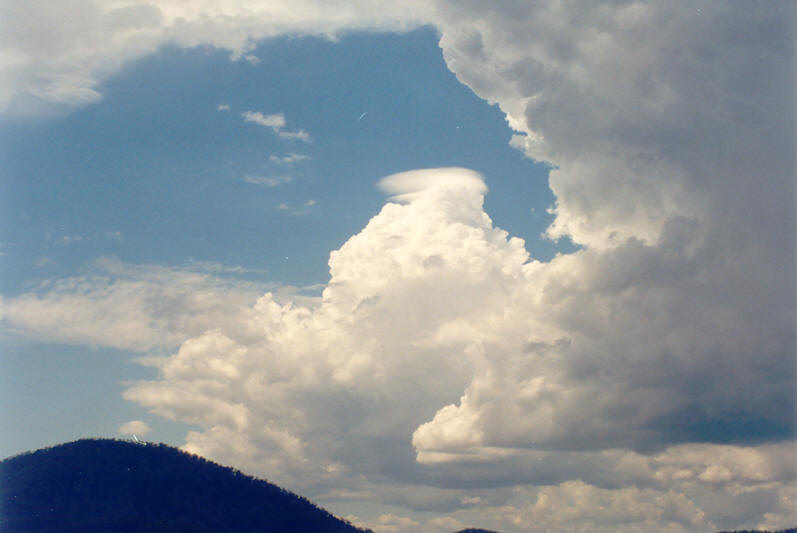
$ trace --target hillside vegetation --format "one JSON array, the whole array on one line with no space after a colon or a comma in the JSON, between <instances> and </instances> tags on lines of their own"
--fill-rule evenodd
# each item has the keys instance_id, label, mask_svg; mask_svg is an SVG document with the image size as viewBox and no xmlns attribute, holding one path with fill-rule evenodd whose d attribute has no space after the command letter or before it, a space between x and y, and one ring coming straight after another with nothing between
<instances>
[{"instance_id":1,"label":"hillside vegetation","mask_svg":"<svg viewBox=\"0 0 797 533\"><path fill-rule=\"evenodd\" d=\"M135 443L129 441L85 439L16 456L0 462L0 531L7 533L124 533L128 532L169 533L185 532L200 533L278 533L360 533L364 531L318 507L301 497L272 484L163 444Z\"/></svg>"}]
</instances>

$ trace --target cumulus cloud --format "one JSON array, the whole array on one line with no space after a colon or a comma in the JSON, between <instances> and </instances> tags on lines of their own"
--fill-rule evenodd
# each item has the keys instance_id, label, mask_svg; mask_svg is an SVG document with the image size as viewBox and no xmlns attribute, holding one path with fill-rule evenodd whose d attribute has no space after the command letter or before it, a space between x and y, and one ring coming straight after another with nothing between
<instances>
[{"instance_id":1,"label":"cumulus cloud","mask_svg":"<svg viewBox=\"0 0 797 533\"><path fill-rule=\"evenodd\" d=\"M794 107L790 8L762 11L753 6L708 5L639 3L581 6L560 4L518 5L513 9L443 3L440 16L441 46L450 68L479 95L501 106L518 135L513 142L532 158L553 164L549 182L556 196L555 219L548 232L553 238L566 234L585 249L549 263L535 285L543 291L523 302L530 317L547 315L562 333L559 344L533 339L527 352L538 358L538 369L555 357L553 367L529 379L498 369L473 382L461 400L440 410L414 437L418 449L460 447L474 441L503 446L626 446L638 449L665 442L783 438L793 434L794 273L793 118L777 109ZM754 368L778 368L779 379Z\"/></svg>"},{"instance_id":2,"label":"cumulus cloud","mask_svg":"<svg viewBox=\"0 0 797 533\"><path fill-rule=\"evenodd\" d=\"M161 379L135 384L125 396L165 416L208 428L188 434L188 449L266 472L272 478L323 495L332 482L357 484L357 476L407 478L448 486L558 485L563 501L579 497L594 508L611 507L589 524L610 530L632 501L639 511L628 519L642 528L664 523L674 531L690 531L737 516L740 487L759 486L768 496L744 517L750 524L768 514L786 523L789 515L777 501L789 492L793 447L755 448L756 441L783 438L791 424L789 359L775 343L769 356L758 347L758 360L749 357L754 332L737 330L746 310L733 311L707 300L694 276L705 272L674 258L660 266L658 249L635 240L609 251L585 249L544 264L530 259L522 241L493 226L482 205L485 186L477 173L462 169L436 169L393 175L379 184L394 200L330 257L330 281L318 300L306 305L279 304L268 294L255 305L247 331L261 331L254 343L220 328L184 343L179 352L160 366ZM544 494L531 490L538 504L513 506L514 527L522 527L543 511ZM417 455L415 464L404 443L410 434ZM450 496L447 505L474 507ZM696 449L682 442L716 442ZM561 517L575 524L586 514Z\"/></svg>"},{"instance_id":3,"label":"cumulus cloud","mask_svg":"<svg viewBox=\"0 0 797 533\"><path fill-rule=\"evenodd\" d=\"M722 528L794 526L794 482L794 196L793 115L793 8L787 4L663 3L543 3L425 2L394 7L368 2L330 9L307 2L302 9L261 2L247 15L232 1L201 9L196 1L126 9L96 26L102 8L74 1L81 22L44 40L17 33L5 48L6 104L27 99L75 104L98 98L97 80L168 37L184 47L204 42L245 54L256 38L287 30L333 34L348 28L403 28L424 19L437 25L446 62L461 81L506 113L516 148L551 165L550 184L556 198L550 238L567 236L582 247L545 263L530 258L522 241L495 227L483 208L485 181L474 171L451 168L396 174L379 182L391 199L363 230L330 255L330 280L320 297L286 298L269 292L254 301L249 286L225 284L205 274L145 270L119 277L90 276L57 281L3 302L3 319L18 331L40 338L143 350L172 345L171 357L146 360L160 371L157 379L133 383L124 396L162 416L195 424L185 448L263 475L320 498L374 498L415 510L423 507L401 488L433 487L424 495L460 523L482 522L504 531L703 531ZM433 521L383 512L367 520L387 531L411 527L436 531ZM246 112L243 118L286 134L284 116ZM74 58L51 53L54 45L75 50ZM29 22L28 7L16 7L17 19Z\"/></svg>"}]
</instances>

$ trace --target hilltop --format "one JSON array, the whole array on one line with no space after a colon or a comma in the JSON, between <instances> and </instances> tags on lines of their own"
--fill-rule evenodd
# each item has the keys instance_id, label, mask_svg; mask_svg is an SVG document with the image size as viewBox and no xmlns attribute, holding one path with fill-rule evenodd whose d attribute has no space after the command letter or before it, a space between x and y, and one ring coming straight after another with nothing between
<instances>
[{"instance_id":1,"label":"hilltop","mask_svg":"<svg viewBox=\"0 0 797 533\"><path fill-rule=\"evenodd\" d=\"M165 533L185 532L200 533L282 532L303 533L362 533L366 532L316 506L306 499L270 483L166 445L105 439L85 439L19 455L0 462L0 531L8 533L125 533L130 532Z\"/></svg>"}]
</instances>

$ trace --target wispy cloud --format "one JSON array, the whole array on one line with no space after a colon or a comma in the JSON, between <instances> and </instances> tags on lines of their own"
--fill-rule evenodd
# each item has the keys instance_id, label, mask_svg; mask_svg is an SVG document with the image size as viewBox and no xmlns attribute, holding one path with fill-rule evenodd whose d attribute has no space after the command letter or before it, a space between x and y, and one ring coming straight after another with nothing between
<instances>
[{"instance_id":1,"label":"wispy cloud","mask_svg":"<svg viewBox=\"0 0 797 533\"><path fill-rule=\"evenodd\" d=\"M276 187L290 182L294 179L291 176L283 175L281 176L244 176L243 181L247 183L268 187Z\"/></svg>"},{"instance_id":2,"label":"wispy cloud","mask_svg":"<svg viewBox=\"0 0 797 533\"><path fill-rule=\"evenodd\" d=\"M280 113L265 115L261 112L246 111L241 114L246 122L252 122L269 128L278 133L286 124L284 113Z\"/></svg>"},{"instance_id":3,"label":"wispy cloud","mask_svg":"<svg viewBox=\"0 0 797 533\"><path fill-rule=\"evenodd\" d=\"M298 140L302 141L306 143L310 143L311 139L310 135L304 130L301 129L296 131L279 131L278 134L280 138L290 140Z\"/></svg>"},{"instance_id":4,"label":"wispy cloud","mask_svg":"<svg viewBox=\"0 0 797 533\"><path fill-rule=\"evenodd\" d=\"M269 128L281 138L289 140L300 140L306 143L312 142L310 136L306 131L301 129L296 131L289 131L284 129L286 125L286 120L283 113L270 114L266 115L258 111L244 111L241 115L246 122L251 122Z\"/></svg>"},{"instance_id":5,"label":"wispy cloud","mask_svg":"<svg viewBox=\"0 0 797 533\"><path fill-rule=\"evenodd\" d=\"M299 216L307 214L310 212L310 208L317 204L316 200L310 199L301 204L300 206L291 205L284 203L279 204L274 208L276 209L295 216Z\"/></svg>"},{"instance_id":6,"label":"wispy cloud","mask_svg":"<svg viewBox=\"0 0 797 533\"><path fill-rule=\"evenodd\" d=\"M66 246L82 242L90 239L81 235L65 235L60 239L59 243Z\"/></svg>"},{"instance_id":7,"label":"wispy cloud","mask_svg":"<svg viewBox=\"0 0 797 533\"><path fill-rule=\"evenodd\" d=\"M278 156L273 154L269 156L269 161L276 164L281 165L290 165L302 161L309 160L310 156L304 154L300 154L291 152L283 156Z\"/></svg>"},{"instance_id":8,"label":"wispy cloud","mask_svg":"<svg viewBox=\"0 0 797 533\"><path fill-rule=\"evenodd\" d=\"M226 104L219 104L217 108L218 111L228 111L231 109L230 105Z\"/></svg>"},{"instance_id":9,"label":"wispy cloud","mask_svg":"<svg viewBox=\"0 0 797 533\"><path fill-rule=\"evenodd\" d=\"M42 267L50 265L55 264L54 260L49 257L45 256L40 256L34 261L34 265L38 267Z\"/></svg>"},{"instance_id":10,"label":"wispy cloud","mask_svg":"<svg viewBox=\"0 0 797 533\"><path fill-rule=\"evenodd\" d=\"M89 270L80 276L42 282L36 289L13 298L0 300L0 314L5 330L41 341L57 340L61 342L110 347L138 351L177 346L186 339L213 326L226 315L230 317L255 301L262 291L273 285L243 281L236 276L243 272L228 269L220 270L212 264L201 263L180 268L129 265L113 259L100 259Z\"/></svg>"}]
</instances>

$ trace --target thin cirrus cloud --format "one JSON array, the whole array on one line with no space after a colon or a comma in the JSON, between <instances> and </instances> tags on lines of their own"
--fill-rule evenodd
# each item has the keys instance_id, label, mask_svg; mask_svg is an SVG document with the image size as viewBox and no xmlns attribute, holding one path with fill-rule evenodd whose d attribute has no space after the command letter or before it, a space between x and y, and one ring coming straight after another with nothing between
<instances>
[{"instance_id":1,"label":"thin cirrus cloud","mask_svg":"<svg viewBox=\"0 0 797 533\"><path fill-rule=\"evenodd\" d=\"M396 7L368 3L336 13L311 1L305 17L272 17L274 4L263 1L238 24L243 5L227 1L206 12L196 3L159 2L151 8L115 13L116 24L103 32L54 33L52 38L82 42L82 60L56 54L46 64L29 37L19 35L2 102L83 104L99 97L97 80L116 64L155 49L167 34L184 47L206 42L244 55L255 39L291 30L330 35L349 28L405 28L423 22L436 25L447 66L479 96L500 106L515 134L512 144L530 157L551 164L550 185L556 197L549 237L569 237L581 249L543 263L530 258L522 241L494 226L482 205L487 189L480 174L464 169L433 169L396 175L380 182L391 199L366 227L330 254L330 281L318 298L256 292L260 288L179 271L123 268L125 276L69 278L3 302L3 320L31 337L148 351L156 346L174 346L168 358L147 360L159 377L130 385L124 396L164 417L197 425L186 437L186 448L282 482L324 501L391 504L408 516L384 513L361 522L383 531L441 531L453 524L487 524L499 530L650 531L692 532L747 527L774 529L793 526L794 486L794 243L793 122L784 109L794 109L791 6L684 2L609 4L465 4L441 1ZM283 115L245 112L244 119L291 138ZM136 43L109 39L120 23L141 38ZM184 17L179 34L170 21ZM197 287L209 298L194 299ZM421 512L446 514L421 519Z\"/></svg>"}]
</instances>

